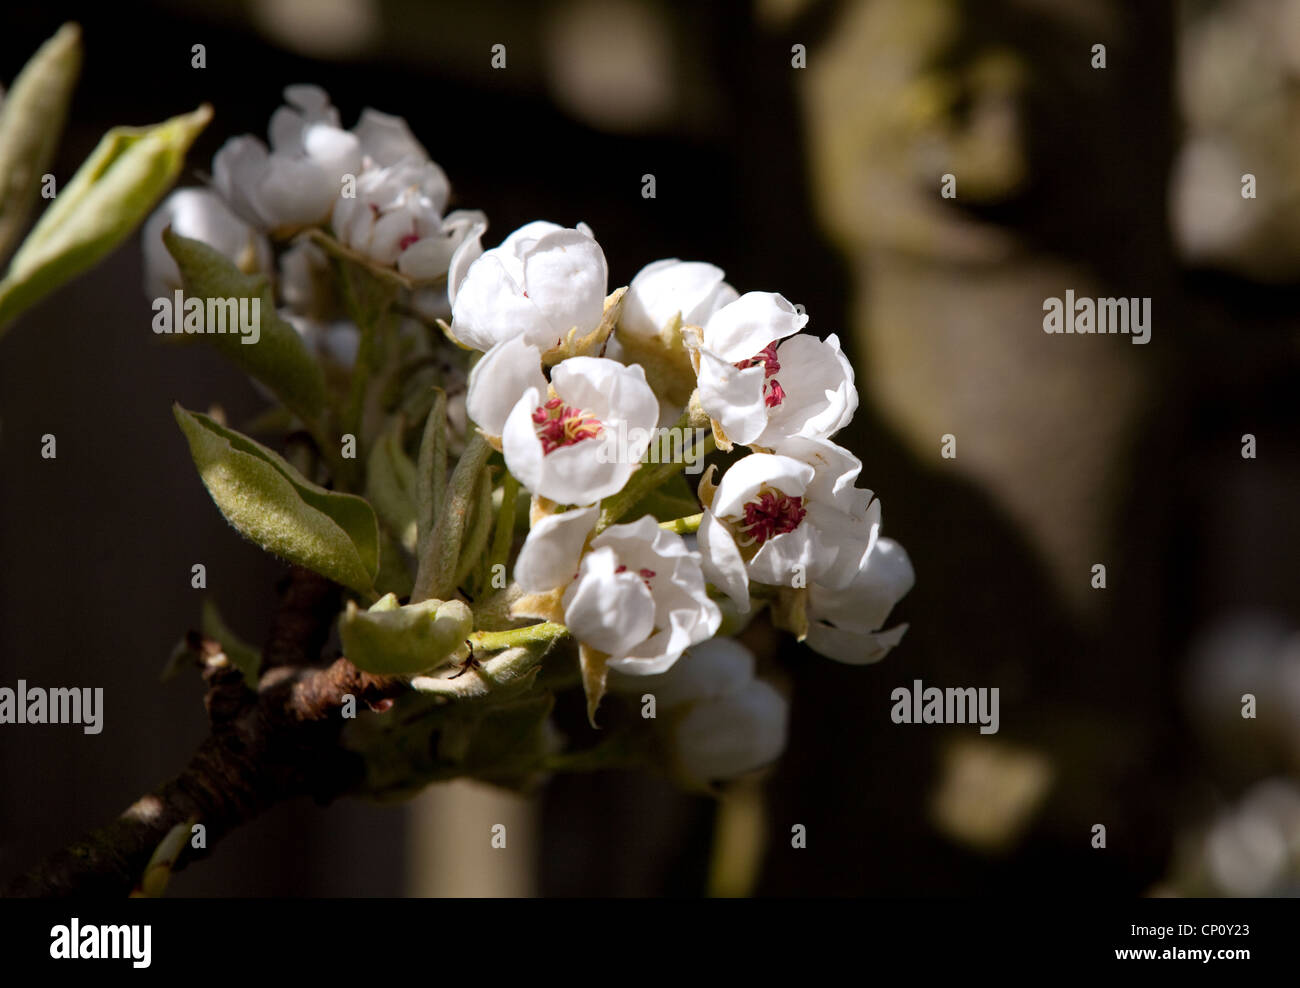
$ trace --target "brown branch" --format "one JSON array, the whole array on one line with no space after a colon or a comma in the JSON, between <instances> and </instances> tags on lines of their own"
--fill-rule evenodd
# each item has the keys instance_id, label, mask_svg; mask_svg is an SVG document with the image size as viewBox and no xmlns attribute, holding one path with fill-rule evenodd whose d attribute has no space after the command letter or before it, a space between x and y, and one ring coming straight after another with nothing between
<instances>
[{"instance_id":1,"label":"brown branch","mask_svg":"<svg viewBox=\"0 0 1300 988\"><path fill-rule=\"evenodd\" d=\"M343 657L324 669L315 666L337 607L337 590L317 576L296 569L290 576L264 652L264 672L255 693L213 641L196 639L206 689L205 700L212 731L180 775L137 801L122 816L57 853L4 888L7 896L125 896L135 889L156 846L173 827L194 818L205 827L206 849L194 849L187 843L173 870L206 855L223 835L281 801L305 794L324 803L354 788L362 780L361 758L337 745L345 699L350 694L359 704L380 705L406 688L402 681L363 673Z\"/></svg>"}]
</instances>

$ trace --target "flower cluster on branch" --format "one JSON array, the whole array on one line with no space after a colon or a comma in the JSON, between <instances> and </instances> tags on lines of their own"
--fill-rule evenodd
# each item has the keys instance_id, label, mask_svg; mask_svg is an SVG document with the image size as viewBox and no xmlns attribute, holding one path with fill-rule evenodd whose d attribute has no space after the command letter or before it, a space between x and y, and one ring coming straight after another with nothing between
<instances>
[{"instance_id":1,"label":"flower cluster on branch","mask_svg":"<svg viewBox=\"0 0 1300 988\"><path fill-rule=\"evenodd\" d=\"M350 131L319 88L293 85L270 122L269 145L250 135L231 139L215 156L210 188L176 191L145 225L146 290L202 297L256 294L273 303L273 327L262 329L261 356L228 347L288 417L262 421L311 440L284 457L213 416L175 410L205 485L230 523L265 548L352 591L338 625L344 654L361 669L405 678L421 704L520 717L516 748L480 757L486 713L439 721L437 769L500 779L594 762L565 751L547 724L551 705L532 701L564 687L562 641L576 646L577 676L593 726L605 695L653 696L648 728L621 727L589 752L599 764L644 762L646 751L668 751L671 772L698 786L762 767L784 747L787 700L756 673L754 657L735 637L760 614L832 660L858 664L879 661L901 638L906 626L880 630L914 579L905 550L881 534L880 502L859 483L863 463L833 440L858 408L854 374L836 336L811 336L808 315L777 292L737 291L714 264L665 259L646 264L625 287L611 289L607 259L591 228L535 220L485 250L486 218L480 211L448 211L449 181L401 119L368 108ZM391 757L394 730L372 724L353 739L376 759ZM716 458L694 485L687 480L711 451Z\"/></svg>"}]
</instances>

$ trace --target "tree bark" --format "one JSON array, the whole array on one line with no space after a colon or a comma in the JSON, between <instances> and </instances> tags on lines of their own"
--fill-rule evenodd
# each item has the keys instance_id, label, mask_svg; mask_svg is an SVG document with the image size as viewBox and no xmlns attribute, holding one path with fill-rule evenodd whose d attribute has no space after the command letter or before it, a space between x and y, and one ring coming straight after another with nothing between
<instances>
[{"instance_id":1,"label":"tree bark","mask_svg":"<svg viewBox=\"0 0 1300 988\"><path fill-rule=\"evenodd\" d=\"M365 769L359 756L338 746L344 703L350 695L356 704L381 705L406 688L403 680L367 674L342 657L323 669L317 663L338 604L338 589L317 575L295 568L282 586L282 598L263 653L263 671L256 691L252 690L215 641L192 634L190 643L201 667L211 731L180 775L138 800L117 819L82 838L7 885L5 896L118 897L135 891L154 850L173 827L193 821L205 827L203 849L187 842L172 870L207 855L222 836L280 802L304 794L324 803L355 788Z\"/></svg>"}]
</instances>

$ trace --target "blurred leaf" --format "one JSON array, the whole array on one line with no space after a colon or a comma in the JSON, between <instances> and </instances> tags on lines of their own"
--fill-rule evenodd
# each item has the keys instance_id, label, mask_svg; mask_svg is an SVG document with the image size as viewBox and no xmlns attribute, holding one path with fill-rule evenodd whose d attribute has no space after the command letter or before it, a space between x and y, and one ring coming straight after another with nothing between
<instances>
[{"instance_id":1,"label":"blurred leaf","mask_svg":"<svg viewBox=\"0 0 1300 988\"><path fill-rule=\"evenodd\" d=\"M422 559L427 553L446 492L447 472L447 438L446 393L438 387L427 419L419 450L417 469L418 555Z\"/></svg>"},{"instance_id":2,"label":"blurred leaf","mask_svg":"<svg viewBox=\"0 0 1300 988\"><path fill-rule=\"evenodd\" d=\"M540 763L547 747L545 724L554 706L553 695L546 693L488 708L475 723L473 733L460 765L465 775L515 788L520 785Z\"/></svg>"},{"instance_id":3,"label":"blurred leaf","mask_svg":"<svg viewBox=\"0 0 1300 988\"><path fill-rule=\"evenodd\" d=\"M20 313L104 257L127 236L147 215L175 180L182 167L186 151L211 117L211 108L205 105L193 112L148 128L115 128L109 132L42 216L15 256L0 287L0 333Z\"/></svg>"},{"instance_id":4,"label":"blurred leaf","mask_svg":"<svg viewBox=\"0 0 1300 988\"><path fill-rule=\"evenodd\" d=\"M245 642L226 626L213 599L207 596L203 602L201 615L200 628L202 634L220 644L228 660L243 674L245 681L250 688L255 690L258 684L261 665L261 653Z\"/></svg>"},{"instance_id":5,"label":"blurred leaf","mask_svg":"<svg viewBox=\"0 0 1300 988\"><path fill-rule=\"evenodd\" d=\"M658 521L668 521L694 514L700 510L699 503L687 478L681 474L676 474L651 491L629 510L628 517L640 517L648 513Z\"/></svg>"},{"instance_id":6,"label":"blurred leaf","mask_svg":"<svg viewBox=\"0 0 1300 988\"><path fill-rule=\"evenodd\" d=\"M368 458L365 494L379 517L409 552L415 553L417 540L416 517L416 500L417 478L415 465L405 453L401 442L402 426L401 418L394 418L373 448Z\"/></svg>"},{"instance_id":7,"label":"blurred leaf","mask_svg":"<svg viewBox=\"0 0 1300 988\"><path fill-rule=\"evenodd\" d=\"M380 594L393 593L402 598L408 598L413 587L413 573L402 546L386 528L380 528L380 566L375 583L376 591Z\"/></svg>"},{"instance_id":8,"label":"blurred leaf","mask_svg":"<svg viewBox=\"0 0 1300 988\"><path fill-rule=\"evenodd\" d=\"M215 347L240 368L266 386L292 410L309 422L319 416L325 404L325 383L322 369L297 331L277 314L268 280L264 276L245 274L221 252L203 242L181 236L168 228L163 235L164 242L179 266L186 297L230 299L260 299L260 335L254 344L245 343L243 334L235 333L180 334L177 339L199 339Z\"/></svg>"},{"instance_id":9,"label":"blurred leaf","mask_svg":"<svg viewBox=\"0 0 1300 988\"><path fill-rule=\"evenodd\" d=\"M370 505L361 497L329 491L306 480L294 467L273 451L201 414L188 412L176 404L173 412L188 441L200 477L225 517L236 529L268 551L371 597L379 565L379 539L377 519Z\"/></svg>"},{"instance_id":10,"label":"blurred leaf","mask_svg":"<svg viewBox=\"0 0 1300 988\"><path fill-rule=\"evenodd\" d=\"M73 89L80 70L82 58L81 31L76 24L68 23L42 45L20 73L0 107L0 258L5 258L21 233L36 200L43 176L48 171L64 126Z\"/></svg>"},{"instance_id":11,"label":"blurred leaf","mask_svg":"<svg viewBox=\"0 0 1300 988\"><path fill-rule=\"evenodd\" d=\"M465 650L464 642L473 629L473 615L467 605L458 600L444 601L432 600L401 606L394 594L388 594L367 611L363 611L350 601L338 625L345 656L358 668L380 674L411 674L435 668Z\"/></svg>"}]
</instances>

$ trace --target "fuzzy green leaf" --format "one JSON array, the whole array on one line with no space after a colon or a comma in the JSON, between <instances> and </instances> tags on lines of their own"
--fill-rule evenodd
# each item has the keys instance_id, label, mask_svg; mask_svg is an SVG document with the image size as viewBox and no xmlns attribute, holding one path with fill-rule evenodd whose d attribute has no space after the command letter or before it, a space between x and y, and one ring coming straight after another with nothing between
<instances>
[{"instance_id":1,"label":"fuzzy green leaf","mask_svg":"<svg viewBox=\"0 0 1300 988\"><path fill-rule=\"evenodd\" d=\"M367 461L366 496L383 522L409 552L415 553L417 539L416 498L417 478L415 465L403 449L401 440L402 426L400 419L395 418L373 447Z\"/></svg>"},{"instance_id":2,"label":"fuzzy green leaf","mask_svg":"<svg viewBox=\"0 0 1300 988\"><path fill-rule=\"evenodd\" d=\"M34 205L43 176L49 168L64 126L73 88L80 71L82 56L81 33L77 24L67 23L40 47L15 80L0 109L0 258L4 257L20 235Z\"/></svg>"},{"instance_id":3,"label":"fuzzy green leaf","mask_svg":"<svg viewBox=\"0 0 1300 988\"><path fill-rule=\"evenodd\" d=\"M379 567L379 533L374 511L363 498L327 490L310 482L278 454L203 414L188 412L176 404L174 414L187 439L200 476L224 516L238 530L267 551L312 570L370 597Z\"/></svg>"},{"instance_id":4,"label":"fuzzy green leaf","mask_svg":"<svg viewBox=\"0 0 1300 988\"><path fill-rule=\"evenodd\" d=\"M163 233L163 241L179 267L186 297L222 299L259 299L259 333L254 343L245 342L253 337L237 333L203 333L191 337L174 328L178 339L198 339L213 345L235 364L275 393L286 406L307 420L316 419L325 405L325 384L323 370L297 331L277 314L268 280L264 276L245 274L221 252L205 243L176 234L170 228Z\"/></svg>"},{"instance_id":5,"label":"fuzzy green leaf","mask_svg":"<svg viewBox=\"0 0 1300 988\"><path fill-rule=\"evenodd\" d=\"M0 333L20 313L104 257L136 228L174 182L182 167L187 150L211 117L211 108L207 106L148 128L116 128L108 132L40 219L14 257L0 287Z\"/></svg>"}]
</instances>

